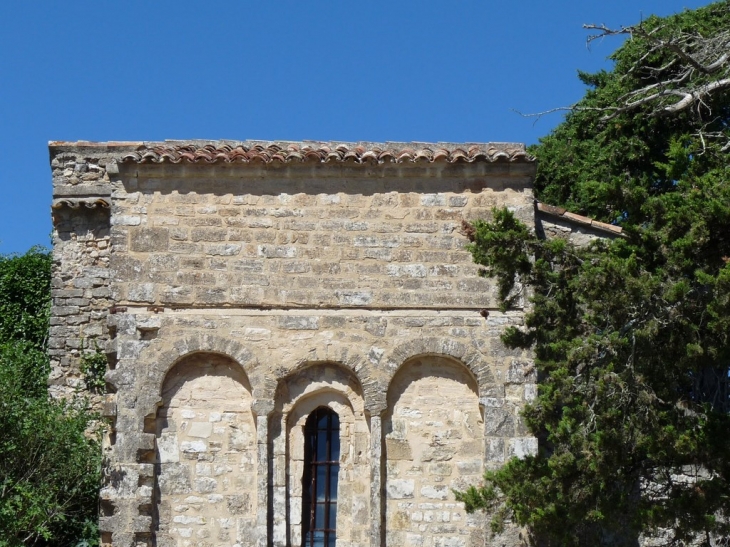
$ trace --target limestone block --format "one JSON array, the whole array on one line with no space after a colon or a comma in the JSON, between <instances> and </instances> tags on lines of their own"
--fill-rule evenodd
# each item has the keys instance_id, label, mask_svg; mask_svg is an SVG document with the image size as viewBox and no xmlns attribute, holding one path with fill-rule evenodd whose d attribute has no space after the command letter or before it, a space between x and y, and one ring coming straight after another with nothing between
<instances>
[{"instance_id":1,"label":"limestone block","mask_svg":"<svg viewBox=\"0 0 730 547\"><path fill-rule=\"evenodd\" d=\"M130 301L137 302L148 302L150 303L155 301L155 284L151 283L141 283L139 284L130 284L127 292L127 296Z\"/></svg>"},{"instance_id":2,"label":"limestone block","mask_svg":"<svg viewBox=\"0 0 730 547\"><path fill-rule=\"evenodd\" d=\"M279 319L279 327L288 330L318 330L318 318L313 316L312 317L306 316L286 316Z\"/></svg>"},{"instance_id":3,"label":"limestone block","mask_svg":"<svg viewBox=\"0 0 730 547\"><path fill-rule=\"evenodd\" d=\"M509 439L508 446L508 452L509 456L514 456L520 458L524 458L525 456L537 454L538 446L537 438L532 437L527 437L523 438L519 438Z\"/></svg>"},{"instance_id":4,"label":"limestone block","mask_svg":"<svg viewBox=\"0 0 730 547\"><path fill-rule=\"evenodd\" d=\"M447 499L448 494L449 492L447 487L443 486L439 486L425 485L420 490L420 494L423 498L443 500Z\"/></svg>"},{"instance_id":5,"label":"limestone block","mask_svg":"<svg viewBox=\"0 0 730 547\"><path fill-rule=\"evenodd\" d=\"M155 227L139 227L130 230L130 250L133 252L159 252L168 250L169 240L169 231L167 228Z\"/></svg>"},{"instance_id":6,"label":"limestone block","mask_svg":"<svg viewBox=\"0 0 730 547\"><path fill-rule=\"evenodd\" d=\"M190 472L189 468L186 464L178 463L166 463L160 465L160 473L158 477L158 482L160 490L163 495L168 494L188 494L192 492L190 480Z\"/></svg>"},{"instance_id":7,"label":"limestone block","mask_svg":"<svg viewBox=\"0 0 730 547\"><path fill-rule=\"evenodd\" d=\"M207 422L192 422L189 427L187 431L187 436L192 437L209 438L213 431L213 427L211 423Z\"/></svg>"},{"instance_id":8,"label":"limestone block","mask_svg":"<svg viewBox=\"0 0 730 547\"><path fill-rule=\"evenodd\" d=\"M514 417L510 410L505 408L499 408L489 407L484 410L485 430L485 434L491 436L496 436L509 437L513 435L514 431Z\"/></svg>"},{"instance_id":9,"label":"limestone block","mask_svg":"<svg viewBox=\"0 0 730 547\"><path fill-rule=\"evenodd\" d=\"M174 463L179 462L179 456L178 439L175 434L166 433L159 436L157 442L158 456L160 463Z\"/></svg>"}]
</instances>

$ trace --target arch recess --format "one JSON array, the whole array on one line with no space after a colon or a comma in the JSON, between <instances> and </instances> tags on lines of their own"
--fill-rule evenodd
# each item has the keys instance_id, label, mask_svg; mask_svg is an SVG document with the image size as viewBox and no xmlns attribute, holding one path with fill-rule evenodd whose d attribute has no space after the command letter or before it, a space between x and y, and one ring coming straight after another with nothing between
<instances>
[{"instance_id":1,"label":"arch recess","mask_svg":"<svg viewBox=\"0 0 730 547\"><path fill-rule=\"evenodd\" d=\"M232 360L241 368L251 386L253 397L258 398L272 398L277 383L273 380L266 378L258 360L249 349L237 341L213 335L206 334L156 339L146 348L140 352L140 361L148 367L148 373L145 379L144 392L138 395L141 404L145 405L146 415L154 414L162 402L162 394L163 386L169 372L178 364L195 355L206 354L216 355Z\"/></svg>"},{"instance_id":2,"label":"arch recess","mask_svg":"<svg viewBox=\"0 0 730 547\"><path fill-rule=\"evenodd\" d=\"M387 393L388 408L383 417L385 468L386 547L393 547L409 543L424 543L436 535L443 538L444 544L465 545L469 543L471 525L462 505L455 501L452 490L463 490L470 485L478 483L483 473L485 444L483 415L479 402L477 376L456 357L427 353L406 359L393 375Z\"/></svg>"},{"instance_id":3,"label":"arch recess","mask_svg":"<svg viewBox=\"0 0 730 547\"><path fill-rule=\"evenodd\" d=\"M365 353L358 353L343 347L336 359L303 359L299 362L283 376L278 378L278 383L292 377L313 366L336 366L350 372L357 381L365 401L365 407L369 412L378 407L380 395L384 388L381 382L373 375L372 366L364 357Z\"/></svg>"},{"instance_id":4,"label":"arch recess","mask_svg":"<svg viewBox=\"0 0 730 547\"><path fill-rule=\"evenodd\" d=\"M354 410L356 400L362 400L362 408L357 410L362 411L366 410L364 388L361 380L356 371L344 366L340 363L328 362L306 362L279 380L275 397L275 409L284 414L289 414L299 401L310 396L319 391L338 392L351 401Z\"/></svg>"},{"instance_id":5,"label":"arch recess","mask_svg":"<svg viewBox=\"0 0 730 547\"><path fill-rule=\"evenodd\" d=\"M385 359L387 377L386 382L387 389L379 393L383 410L388 406L384 395L390 388L393 378L404 365L413 359L423 356L432 356L448 358L466 368L476 381L479 397L484 396L495 381L490 365L484 360L484 356L475 348L449 338L438 338L432 337L412 340L396 346Z\"/></svg>"},{"instance_id":6,"label":"arch recess","mask_svg":"<svg viewBox=\"0 0 730 547\"><path fill-rule=\"evenodd\" d=\"M244 369L233 358L216 353L196 351L180 359L168 370L161 388L161 404L157 410L155 422L155 504L153 518L156 539L161 544L182 544L187 537L214 537L227 543L241 542L255 525L257 512L257 443L256 424L251 410L252 400L251 387Z\"/></svg>"},{"instance_id":7,"label":"arch recess","mask_svg":"<svg viewBox=\"0 0 730 547\"><path fill-rule=\"evenodd\" d=\"M272 417L273 443L273 506L286 507L286 518L277 520L274 525L274 536L284 538L292 545L301 545L304 454L304 427L308 416L319 407L327 407L338 415L340 423L340 473L338 481L339 500L337 505L338 541L357 543L356 538L365 537L369 526L370 434L361 381L355 372L339 363L327 362L309 362L279 380Z\"/></svg>"}]
</instances>

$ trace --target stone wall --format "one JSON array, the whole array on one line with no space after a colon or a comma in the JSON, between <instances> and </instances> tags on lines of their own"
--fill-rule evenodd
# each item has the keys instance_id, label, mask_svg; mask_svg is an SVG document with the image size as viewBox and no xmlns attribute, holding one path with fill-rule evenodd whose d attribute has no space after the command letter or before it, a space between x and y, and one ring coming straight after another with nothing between
<instances>
[{"instance_id":1,"label":"stone wall","mask_svg":"<svg viewBox=\"0 0 730 547\"><path fill-rule=\"evenodd\" d=\"M484 514L467 515L461 504L454 501L451 492L479 482L484 470L484 420L479 404L477 380L463 367L444 358L425 356L405 363L391 383L388 394L388 406L384 426L386 445L386 546L443 547L453 545L484 545Z\"/></svg>"},{"instance_id":2,"label":"stone wall","mask_svg":"<svg viewBox=\"0 0 730 547\"><path fill-rule=\"evenodd\" d=\"M255 525L255 500L251 500L251 492L255 492L256 476L256 443L255 426L251 410L251 388L239 366L228 359L214 355L192 355L176 365L166 377L162 390L163 405L158 409L156 428L159 469L157 484L160 494L156 499L156 518L158 525L157 546L178 545L187 541L212 541L224 544L240 543Z\"/></svg>"},{"instance_id":3,"label":"stone wall","mask_svg":"<svg viewBox=\"0 0 730 547\"><path fill-rule=\"evenodd\" d=\"M80 393L88 394L85 376L81 368L81 354L105 349L107 339L106 316L112 302L110 286L110 187L106 166L110 153L72 148L62 150L52 156L51 164L53 179L53 245L52 314L48 345L51 364L49 390L52 396L68 398ZM92 398L99 403L98 394L91 392Z\"/></svg>"},{"instance_id":4,"label":"stone wall","mask_svg":"<svg viewBox=\"0 0 730 547\"><path fill-rule=\"evenodd\" d=\"M337 519L337 547L394 545L476 547L489 541L484 516L467 516L450 491L478 481L483 470L536 449L518 415L522 405L536 395L530 354L505 348L498 337L507 325L522 325L523 311L498 312L495 284L479 275L467 251L461 222L490 217L492 206L509 206L524 222L535 222L530 184L535 165L522 153L507 155L511 145L483 146L467 161L437 160L460 155L454 144L425 161L388 159L376 162L321 161L233 162L233 145L175 146L164 143L52 144L52 161L64 166L70 162L101 165L101 184L78 191L74 168L66 167L53 178L58 210L70 224L58 223L56 283L109 291L89 301L99 311L87 325L82 307L57 312L54 319L75 330L64 333L81 340L90 331L107 342L110 361L104 410L112 425L106 448L109 463L102 495L102 540L107 547L300 545L304 423L311 412L324 405L337 413L341 421ZM93 241L108 241L105 275L86 264L103 246L80 238L80 212L102 200L110 205L105 227L95 231ZM78 374L71 364L57 377L70 386ZM520 544L513 529L500 541L508 546ZM234 148L247 154L256 147L243 143Z\"/></svg>"},{"instance_id":5,"label":"stone wall","mask_svg":"<svg viewBox=\"0 0 730 547\"><path fill-rule=\"evenodd\" d=\"M116 299L121 303L176 307L243 306L413 308L465 308L496 307L494 285L479 276L464 247L465 237L460 233L462 221L490 217L493 206L513 204L524 217L532 218L523 173L510 173L511 166L462 165L440 172L426 173L415 167L386 170L371 179L362 169L337 166L235 169L230 166L189 166L182 178L179 166L165 164L125 167L114 194L114 250L124 258L115 264Z\"/></svg>"}]
</instances>

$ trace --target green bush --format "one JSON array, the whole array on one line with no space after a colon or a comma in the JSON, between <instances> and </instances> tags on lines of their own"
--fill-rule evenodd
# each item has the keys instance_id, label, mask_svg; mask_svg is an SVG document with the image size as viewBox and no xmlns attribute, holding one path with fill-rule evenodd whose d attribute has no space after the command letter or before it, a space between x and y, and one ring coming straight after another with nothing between
<instances>
[{"instance_id":1,"label":"green bush","mask_svg":"<svg viewBox=\"0 0 730 547\"><path fill-rule=\"evenodd\" d=\"M0 256L0 547L31 546L98 546L98 492L100 481L101 453L99 439L89 432L94 416L86 410L85 401L57 401L49 398L47 392L49 364L46 348L50 302L50 254L35 247L24 256Z\"/></svg>"}]
</instances>

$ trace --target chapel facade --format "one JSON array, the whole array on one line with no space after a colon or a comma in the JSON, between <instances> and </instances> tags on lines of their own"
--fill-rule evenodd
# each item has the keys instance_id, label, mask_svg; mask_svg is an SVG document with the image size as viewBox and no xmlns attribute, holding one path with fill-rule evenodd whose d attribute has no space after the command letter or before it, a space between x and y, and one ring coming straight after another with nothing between
<instances>
[{"instance_id":1,"label":"chapel facade","mask_svg":"<svg viewBox=\"0 0 730 547\"><path fill-rule=\"evenodd\" d=\"M90 385L80 355L98 349L109 357L103 388L94 397L109 422L101 513L102 543L107 547L273 546L278 547L473 547L522 544L519 530L509 528L501 538L490 539L487 515L466 513L452 492L479 482L485 470L538 449L519 417L520 408L537 394L531 354L505 347L499 338L506 326L523 324L523 303L507 312L499 311L496 285L471 262L466 229L473 220L491 218L493 208L506 206L530 226L539 214L531 189L536 164L520 144L253 142L166 141L108 143L54 142L49 145L53 175L54 263L50 391L63 398ZM560 212L546 211L557 219L549 228L560 231Z\"/></svg>"}]
</instances>

